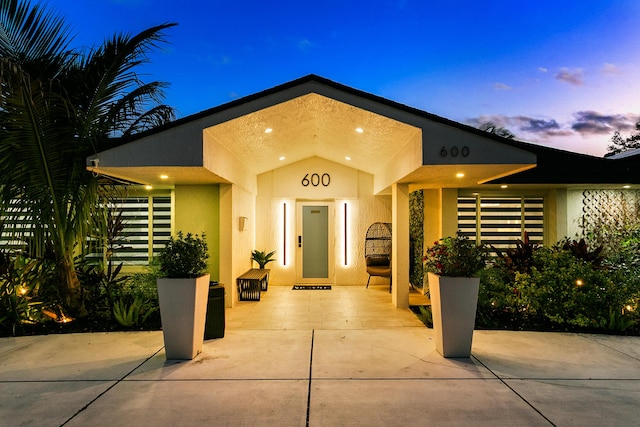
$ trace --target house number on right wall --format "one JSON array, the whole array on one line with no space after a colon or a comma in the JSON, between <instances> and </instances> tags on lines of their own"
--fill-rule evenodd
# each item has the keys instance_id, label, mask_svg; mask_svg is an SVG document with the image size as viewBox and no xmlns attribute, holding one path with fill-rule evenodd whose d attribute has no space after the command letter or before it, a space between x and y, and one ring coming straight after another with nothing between
<instances>
[{"instance_id":1,"label":"house number on right wall","mask_svg":"<svg viewBox=\"0 0 640 427\"><path fill-rule=\"evenodd\" d=\"M446 157L448 156L453 157L457 157L458 155L462 155L462 157L467 157L470 153L470 148L467 146L462 146L464 147L460 148L457 146L453 146L448 149L444 145L441 149L440 153L441 157Z\"/></svg>"},{"instance_id":2,"label":"house number on right wall","mask_svg":"<svg viewBox=\"0 0 640 427\"><path fill-rule=\"evenodd\" d=\"M328 173L324 173L321 175L317 173L307 174L302 178L301 184L305 187L310 185L316 187L320 185L325 187L329 186L330 182L330 176Z\"/></svg>"}]
</instances>

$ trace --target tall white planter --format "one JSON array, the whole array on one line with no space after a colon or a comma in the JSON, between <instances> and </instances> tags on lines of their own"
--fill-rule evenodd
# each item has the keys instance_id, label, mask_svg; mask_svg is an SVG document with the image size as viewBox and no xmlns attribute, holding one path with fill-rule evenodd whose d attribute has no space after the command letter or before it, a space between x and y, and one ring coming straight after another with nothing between
<instances>
[{"instance_id":1,"label":"tall white planter","mask_svg":"<svg viewBox=\"0 0 640 427\"><path fill-rule=\"evenodd\" d=\"M429 290L430 292L434 331L436 343L436 349L444 358L466 358L470 357L477 305L480 278L476 278L440 276L432 273L428 273Z\"/></svg>"},{"instance_id":2,"label":"tall white planter","mask_svg":"<svg viewBox=\"0 0 640 427\"><path fill-rule=\"evenodd\" d=\"M193 359L202 351L209 289L210 275L206 274L197 278L176 279L170 278L158 278L157 282L159 302L166 356L167 359Z\"/></svg>"}]
</instances>

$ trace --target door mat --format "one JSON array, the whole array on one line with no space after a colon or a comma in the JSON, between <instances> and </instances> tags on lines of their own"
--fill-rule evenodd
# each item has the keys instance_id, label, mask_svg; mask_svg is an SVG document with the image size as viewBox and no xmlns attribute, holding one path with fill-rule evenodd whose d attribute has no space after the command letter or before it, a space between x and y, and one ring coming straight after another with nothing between
<instances>
[{"instance_id":1,"label":"door mat","mask_svg":"<svg viewBox=\"0 0 640 427\"><path fill-rule=\"evenodd\" d=\"M294 285L292 289L295 290L331 290L331 285Z\"/></svg>"}]
</instances>

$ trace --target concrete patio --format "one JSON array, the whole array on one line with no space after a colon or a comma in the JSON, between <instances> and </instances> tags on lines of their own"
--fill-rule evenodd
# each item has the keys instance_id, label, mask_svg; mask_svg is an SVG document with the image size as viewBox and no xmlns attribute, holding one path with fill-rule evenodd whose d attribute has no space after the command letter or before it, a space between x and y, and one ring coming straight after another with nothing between
<instances>
[{"instance_id":1,"label":"concrete patio","mask_svg":"<svg viewBox=\"0 0 640 427\"><path fill-rule=\"evenodd\" d=\"M161 332L104 333L38 336L0 339L0 424L10 426L161 425L272 426L519 425L576 426L637 425L640 415L640 337L501 331L475 331L471 359L445 359L436 354L432 330L422 326L408 310L392 307L387 287L377 286L366 290L361 287L335 287L330 291L292 291L288 288L269 288L260 302L242 303L226 312L227 326L225 338L205 341L203 353L191 361L165 361Z\"/></svg>"}]
</instances>

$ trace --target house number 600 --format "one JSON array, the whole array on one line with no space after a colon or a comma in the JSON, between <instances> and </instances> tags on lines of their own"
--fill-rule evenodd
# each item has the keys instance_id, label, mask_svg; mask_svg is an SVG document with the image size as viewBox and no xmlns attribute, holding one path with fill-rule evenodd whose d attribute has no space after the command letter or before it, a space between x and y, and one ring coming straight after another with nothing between
<instances>
[{"instance_id":1,"label":"house number 600","mask_svg":"<svg viewBox=\"0 0 640 427\"><path fill-rule=\"evenodd\" d=\"M457 146L452 146L448 149L444 146L440 149L440 153L441 157L445 157L449 156L452 157L456 157L461 154L463 158L464 157L467 157L470 153L470 148L467 146L462 146L464 147L460 148Z\"/></svg>"},{"instance_id":2,"label":"house number 600","mask_svg":"<svg viewBox=\"0 0 640 427\"><path fill-rule=\"evenodd\" d=\"M305 187L311 185L315 187L321 185L325 187L329 186L330 182L330 175L327 173L320 175L317 172L312 174L307 174L302 178L301 184Z\"/></svg>"}]
</instances>

